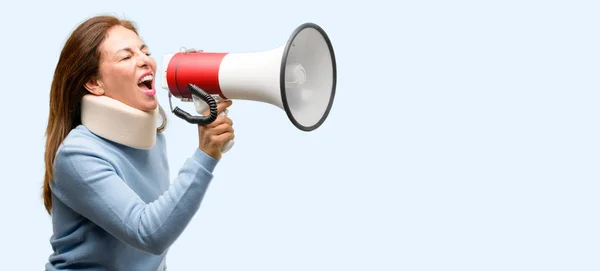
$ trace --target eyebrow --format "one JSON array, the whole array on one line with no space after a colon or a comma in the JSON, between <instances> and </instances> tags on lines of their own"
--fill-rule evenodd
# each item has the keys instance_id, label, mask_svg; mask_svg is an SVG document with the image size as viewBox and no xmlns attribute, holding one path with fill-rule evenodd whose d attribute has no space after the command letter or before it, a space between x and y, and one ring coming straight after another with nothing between
<instances>
[{"instance_id":1,"label":"eyebrow","mask_svg":"<svg viewBox=\"0 0 600 271\"><path fill-rule=\"evenodd\" d=\"M123 48L117 51L115 54L116 55L122 51L128 51L132 53L133 53L133 51L130 47L126 47L124 48ZM143 44L140 46L140 50L144 50L145 49L149 47L145 44Z\"/></svg>"}]
</instances>

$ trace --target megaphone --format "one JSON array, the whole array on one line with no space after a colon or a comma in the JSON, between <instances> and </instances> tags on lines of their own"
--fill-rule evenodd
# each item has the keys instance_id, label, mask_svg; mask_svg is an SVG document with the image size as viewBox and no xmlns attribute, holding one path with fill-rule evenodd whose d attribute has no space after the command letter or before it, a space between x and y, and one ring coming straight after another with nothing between
<instances>
[{"instance_id":1,"label":"megaphone","mask_svg":"<svg viewBox=\"0 0 600 271\"><path fill-rule=\"evenodd\" d=\"M327 118L332 107L336 91L337 69L333 46L326 32L316 23L303 23L294 30L286 43L274 49L260 52L241 53L221 52L193 52L183 51L162 56L162 88L168 90L170 107L173 113L180 118L190 123L206 124L216 120L216 102L223 99L256 101L273 105L285 111L290 122L301 131L312 131L320 127ZM211 115L194 116L177 107L173 109L171 102L172 95L184 102L194 102L197 113L202 114L208 109ZM234 142L229 142L222 152L230 149Z\"/></svg>"}]
</instances>

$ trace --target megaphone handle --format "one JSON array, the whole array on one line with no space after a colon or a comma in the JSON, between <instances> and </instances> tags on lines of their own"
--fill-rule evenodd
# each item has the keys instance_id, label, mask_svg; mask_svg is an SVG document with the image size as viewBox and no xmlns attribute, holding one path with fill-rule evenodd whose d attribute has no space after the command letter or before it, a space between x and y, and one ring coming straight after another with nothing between
<instances>
[{"instance_id":1,"label":"megaphone handle","mask_svg":"<svg viewBox=\"0 0 600 271\"><path fill-rule=\"evenodd\" d=\"M192 96L193 100L196 110L199 114L202 114L206 109L207 105L206 101L199 99L201 97ZM225 143L221 151L223 153L224 153L230 150L234 144L234 140L229 140L229 141ZM217 103L218 103L224 100L221 96L217 95L211 95L212 99ZM224 111L219 114L220 115L227 115L229 111L226 108Z\"/></svg>"}]
</instances>

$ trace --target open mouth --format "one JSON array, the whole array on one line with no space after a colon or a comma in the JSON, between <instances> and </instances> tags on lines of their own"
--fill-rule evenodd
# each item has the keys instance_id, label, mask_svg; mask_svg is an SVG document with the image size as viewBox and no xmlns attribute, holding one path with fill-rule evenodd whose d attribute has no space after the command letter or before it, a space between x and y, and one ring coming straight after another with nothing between
<instances>
[{"instance_id":1,"label":"open mouth","mask_svg":"<svg viewBox=\"0 0 600 271\"><path fill-rule=\"evenodd\" d=\"M152 84L154 78L152 74L148 74L144 76L140 78L140 79L138 82L138 87L145 91L153 89Z\"/></svg>"}]
</instances>

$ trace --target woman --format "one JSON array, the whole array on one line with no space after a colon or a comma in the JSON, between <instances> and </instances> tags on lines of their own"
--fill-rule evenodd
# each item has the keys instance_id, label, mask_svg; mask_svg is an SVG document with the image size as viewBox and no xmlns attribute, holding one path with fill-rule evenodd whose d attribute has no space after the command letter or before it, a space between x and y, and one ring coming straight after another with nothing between
<instances>
[{"instance_id":1,"label":"woman","mask_svg":"<svg viewBox=\"0 0 600 271\"><path fill-rule=\"evenodd\" d=\"M198 209L212 177L213 170L221 158L221 149L225 142L234 138L231 120L222 114L210 125L198 127L199 145L191 153L174 181L170 182L163 131L166 124L166 115L155 98L154 80L156 64L138 35L133 23L109 16L97 16L87 20L76 28L65 44L57 64L51 88L45 159L46 169L43 190L44 203L47 211L52 216L53 234L50 241L54 251L46 265L46 270L166 270L165 257L168 249L182 232ZM230 100L217 104L219 113L231 105ZM160 114L162 121L160 127L156 121Z\"/></svg>"}]
</instances>

